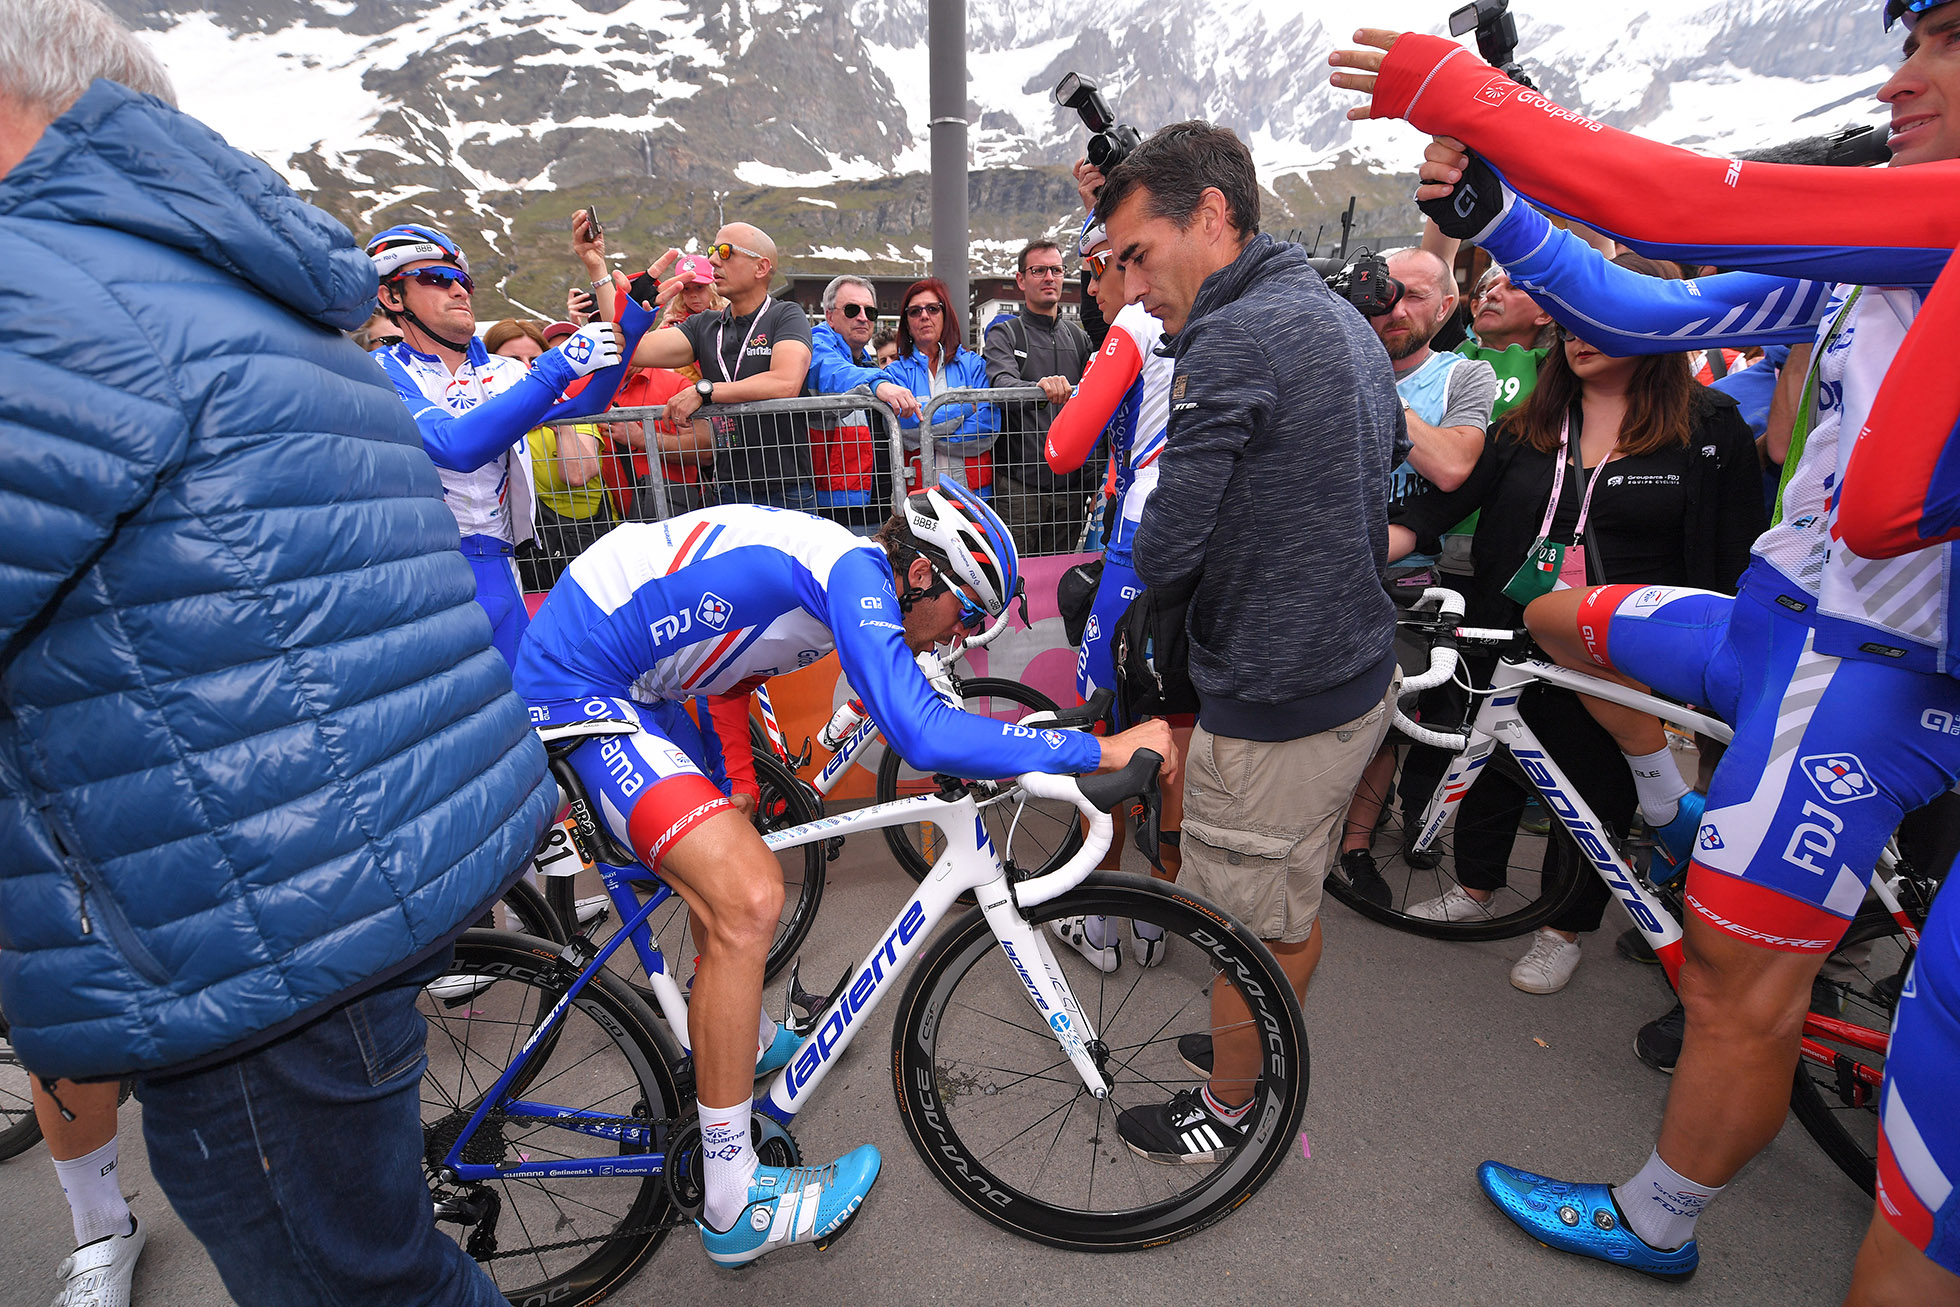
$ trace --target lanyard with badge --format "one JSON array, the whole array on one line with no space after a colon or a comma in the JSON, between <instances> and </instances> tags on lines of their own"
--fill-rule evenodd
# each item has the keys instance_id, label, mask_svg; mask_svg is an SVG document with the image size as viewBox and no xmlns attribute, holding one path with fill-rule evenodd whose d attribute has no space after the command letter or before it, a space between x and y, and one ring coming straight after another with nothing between
<instances>
[{"instance_id":1,"label":"lanyard with badge","mask_svg":"<svg viewBox=\"0 0 1960 1307\"><path fill-rule=\"evenodd\" d=\"M1588 479L1573 531L1572 545L1562 545L1551 538L1551 529L1560 502L1567 463L1577 461L1576 449L1569 458L1571 419L1569 412L1562 425L1553 485L1538 538L1533 543L1522 565L1502 589L1505 596L1523 605L1557 589L1584 587L1586 580L1583 534L1594 488L1609 458L1602 458Z\"/></svg>"},{"instance_id":2,"label":"lanyard with badge","mask_svg":"<svg viewBox=\"0 0 1960 1307\"><path fill-rule=\"evenodd\" d=\"M732 416L710 415L709 419L715 446L725 448L737 443L735 438L739 424ZM725 345L724 335L729 319L725 310L721 322L717 325L714 355L724 381L732 383L738 379L731 371L724 349ZM768 304L767 300L745 324L738 340L738 354L734 371L739 372L741 352L745 347L744 343L750 332L758 323Z\"/></svg>"}]
</instances>

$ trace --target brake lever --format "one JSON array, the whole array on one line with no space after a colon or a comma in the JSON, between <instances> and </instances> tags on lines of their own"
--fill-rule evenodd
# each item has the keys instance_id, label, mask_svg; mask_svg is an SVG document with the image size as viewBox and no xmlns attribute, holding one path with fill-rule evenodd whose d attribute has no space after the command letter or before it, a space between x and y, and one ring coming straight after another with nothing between
<instances>
[{"instance_id":1,"label":"brake lever","mask_svg":"<svg viewBox=\"0 0 1960 1307\"><path fill-rule=\"evenodd\" d=\"M1134 825L1133 842L1161 877L1168 877L1169 873L1161 860L1161 813L1162 799L1161 788L1154 778L1130 810Z\"/></svg>"}]
</instances>

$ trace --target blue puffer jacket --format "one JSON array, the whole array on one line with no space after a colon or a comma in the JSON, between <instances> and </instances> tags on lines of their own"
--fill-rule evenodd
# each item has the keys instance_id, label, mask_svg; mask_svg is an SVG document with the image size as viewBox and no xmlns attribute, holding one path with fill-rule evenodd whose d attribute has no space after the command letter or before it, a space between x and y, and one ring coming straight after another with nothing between
<instances>
[{"instance_id":1,"label":"blue puffer jacket","mask_svg":"<svg viewBox=\"0 0 1960 1307\"><path fill-rule=\"evenodd\" d=\"M44 1075L97 1077L211 1061L293 1027L435 952L477 916L521 868L555 801L540 748L496 652L434 470L407 411L380 370L339 332L366 319L376 277L345 229L192 118L100 80L0 183L0 263L7 271L0 355L0 996L22 1061Z\"/></svg>"},{"instance_id":2,"label":"blue puffer jacket","mask_svg":"<svg viewBox=\"0 0 1960 1307\"><path fill-rule=\"evenodd\" d=\"M934 428L939 428L959 416L960 424L950 433L942 433L935 437L936 445L957 443L963 456L971 456L992 448L998 437L999 417L996 404L948 405L935 413ZM885 370L890 379L910 390L924 405L931 396L928 358L915 346L910 353L894 359ZM950 361L943 366L947 389L985 388L989 385L983 356L961 345ZM919 418L900 419L905 446L915 450L919 443Z\"/></svg>"}]
</instances>

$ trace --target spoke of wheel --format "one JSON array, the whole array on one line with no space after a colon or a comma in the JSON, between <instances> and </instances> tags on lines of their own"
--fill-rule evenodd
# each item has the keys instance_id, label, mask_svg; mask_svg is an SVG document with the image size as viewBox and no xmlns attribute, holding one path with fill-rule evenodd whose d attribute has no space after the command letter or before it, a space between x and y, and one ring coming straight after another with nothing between
<instances>
[{"instance_id":1,"label":"spoke of wheel","mask_svg":"<svg viewBox=\"0 0 1960 1307\"><path fill-rule=\"evenodd\" d=\"M1013 1136L1001 1142L980 1159L984 1162L992 1158L1008 1147L1039 1128L1058 1113L1064 1112L1076 1101L1073 1095L1068 1101L1041 1116Z\"/></svg>"}]
</instances>

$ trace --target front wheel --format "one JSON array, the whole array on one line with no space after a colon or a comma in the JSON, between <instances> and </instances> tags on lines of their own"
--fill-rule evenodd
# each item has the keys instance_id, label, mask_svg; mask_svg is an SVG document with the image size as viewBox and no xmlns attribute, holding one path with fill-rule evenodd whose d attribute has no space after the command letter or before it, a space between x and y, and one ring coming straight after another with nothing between
<instances>
[{"instance_id":1,"label":"front wheel","mask_svg":"<svg viewBox=\"0 0 1960 1307\"><path fill-rule=\"evenodd\" d=\"M1301 1008L1271 952L1249 931L1203 900L1159 881L1098 872L1076 890L1028 914L1044 936L1096 1038L1089 1045L1110 1088L1101 1101L1089 1093L978 908L960 917L928 950L901 1001L894 1032L894 1070L903 1124L929 1170L962 1202L1003 1229L1054 1246L1095 1252L1135 1249L1187 1236L1226 1216L1268 1180L1296 1143L1308 1091L1308 1049ZM1127 1110L1152 1108L1206 1080L1185 1057L1209 1063L1212 1046L1200 1038L1239 1035L1257 1030L1263 1058L1244 1132L1203 1164L1154 1163L1126 1142L1117 1118ZM1050 934L1047 921L1084 914L1105 915L1119 934L1121 958L1116 970L1104 974ZM1162 929L1166 940L1156 966L1138 964L1133 922ZM1214 1017L1214 989L1229 990L1251 1016Z\"/></svg>"}]
</instances>

